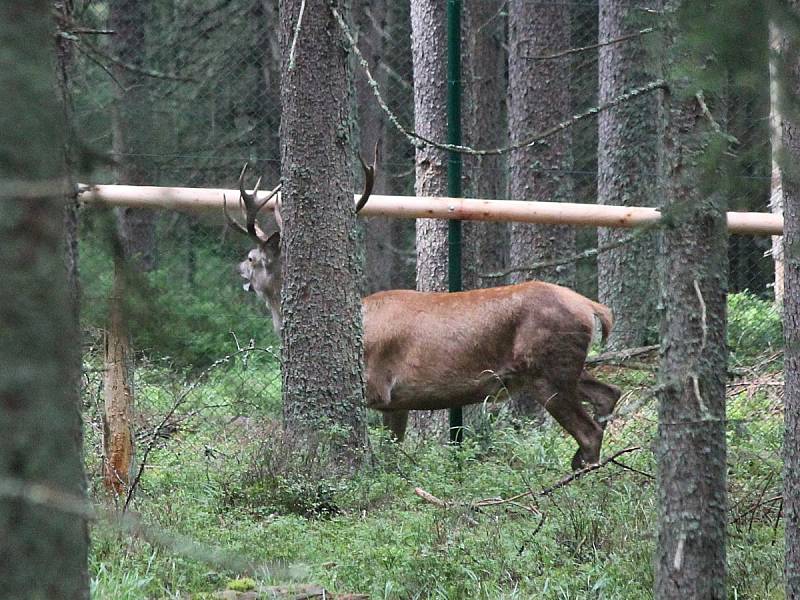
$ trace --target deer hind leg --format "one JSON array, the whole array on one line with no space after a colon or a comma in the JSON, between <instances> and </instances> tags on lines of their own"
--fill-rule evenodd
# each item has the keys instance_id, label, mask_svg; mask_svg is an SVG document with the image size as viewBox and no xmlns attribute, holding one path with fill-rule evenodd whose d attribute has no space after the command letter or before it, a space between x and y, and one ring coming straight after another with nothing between
<instances>
[{"instance_id":1,"label":"deer hind leg","mask_svg":"<svg viewBox=\"0 0 800 600\"><path fill-rule=\"evenodd\" d=\"M593 405L595 421L604 429L621 395L621 391L617 386L606 384L600 381L587 371L585 369L581 374L577 389L578 396L581 401Z\"/></svg>"},{"instance_id":2,"label":"deer hind leg","mask_svg":"<svg viewBox=\"0 0 800 600\"><path fill-rule=\"evenodd\" d=\"M603 428L587 412L582 405L575 385L570 386L553 383L543 380L536 380L535 385L537 398L541 401L548 412L573 438L578 443L579 447L571 462L572 470L577 470L589 464L598 463L603 436Z\"/></svg>"},{"instance_id":3,"label":"deer hind leg","mask_svg":"<svg viewBox=\"0 0 800 600\"><path fill-rule=\"evenodd\" d=\"M389 430L392 438L393 439L398 442L402 442L405 434L408 418L408 410L398 410L396 411L384 411L382 414L384 427Z\"/></svg>"}]
</instances>

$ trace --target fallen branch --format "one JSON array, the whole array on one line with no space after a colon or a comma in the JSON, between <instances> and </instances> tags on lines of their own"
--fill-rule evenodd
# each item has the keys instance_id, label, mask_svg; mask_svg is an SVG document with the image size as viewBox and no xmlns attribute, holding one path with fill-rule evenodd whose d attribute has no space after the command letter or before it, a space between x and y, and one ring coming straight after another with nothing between
<instances>
[{"instance_id":1,"label":"fallen branch","mask_svg":"<svg viewBox=\"0 0 800 600\"><path fill-rule=\"evenodd\" d=\"M550 494L554 491L563 487L591 472L598 470L622 455L640 450L640 446L632 446L619 451L605 458L599 462L585 467L566 476L551 486L542 490L537 494L540 496L546 496Z\"/></svg>"},{"instance_id":2,"label":"fallen branch","mask_svg":"<svg viewBox=\"0 0 800 600\"><path fill-rule=\"evenodd\" d=\"M632 358L657 351L661 347L658 345L645 346L626 349L618 351L611 351L602 353L593 357L589 357L585 361L587 365L592 365L604 363L623 363Z\"/></svg>"},{"instance_id":3,"label":"fallen branch","mask_svg":"<svg viewBox=\"0 0 800 600\"><path fill-rule=\"evenodd\" d=\"M518 501L524 498L529 497L540 497L547 496L589 473L596 471L610 463L616 464L622 468L635 471L642 474L651 476L643 472L633 469L616 461L620 456L640 450L640 446L633 446L618 451L599 462L585 467L564 477L553 484L538 491L530 490L520 493L508 498L497 497L481 499L466 503L461 502L449 503L418 487L414 489L415 494L427 502L441 508L449 508L459 506L466 508L474 509L492 506L511 505L538 515L542 512L532 506L526 506Z\"/></svg>"}]
</instances>

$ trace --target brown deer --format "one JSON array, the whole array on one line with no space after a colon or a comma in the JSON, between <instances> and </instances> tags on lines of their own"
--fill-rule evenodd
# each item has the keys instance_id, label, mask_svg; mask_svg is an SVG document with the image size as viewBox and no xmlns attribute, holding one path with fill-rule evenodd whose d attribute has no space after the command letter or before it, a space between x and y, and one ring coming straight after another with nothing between
<instances>
[{"instance_id":1,"label":"brown deer","mask_svg":"<svg viewBox=\"0 0 800 600\"><path fill-rule=\"evenodd\" d=\"M598 318L604 342L613 323L610 309L567 288L543 282L533 281L515 285L453 293L432 293L401 290L378 292L363 299L364 339L367 407L382 411L384 423L399 442L403 439L409 410L443 409L478 403L504 395L524 394L538 401L580 446L572 460L573 470L598 461L605 425L620 396L620 390L593 377L583 368ZM245 164L238 181L246 223L244 227L225 213L231 226L255 240L257 244L238 268L248 291L252 290L270 307L276 332L280 333L281 248L280 237L283 225L276 201L277 231L267 236L256 223L257 213L280 188L276 187L265 200L257 201L258 182L250 195L244 189ZM370 195L374 179L374 164L370 167L361 161L365 174L365 187L356 209L363 207ZM594 407L594 418L587 413L584 402Z\"/></svg>"}]
</instances>

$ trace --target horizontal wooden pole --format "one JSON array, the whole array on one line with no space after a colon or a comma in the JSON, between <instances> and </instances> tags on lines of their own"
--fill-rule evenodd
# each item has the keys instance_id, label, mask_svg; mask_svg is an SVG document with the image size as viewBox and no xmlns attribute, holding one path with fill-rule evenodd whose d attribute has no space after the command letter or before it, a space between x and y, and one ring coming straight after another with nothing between
<instances>
[{"instance_id":1,"label":"horizontal wooden pole","mask_svg":"<svg viewBox=\"0 0 800 600\"><path fill-rule=\"evenodd\" d=\"M520 222L618 228L630 228L656 223L662 217L658 209L646 207L629 207L588 204L455 198L372 195L360 214L367 216L388 216L402 218L426 218L492 221ZM223 195L228 199L229 207L237 210L239 191L230 189L105 185L87 186L81 185L79 195L81 202L94 206L120 206L176 210L198 213L215 213L222 215ZM730 233L762 235L781 235L783 231L783 218L769 213L743 212L728 212L728 226ZM274 200L270 200L263 210L274 210ZM259 192L259 197L265 197L267 192Z\"/></svg>"}]
</instances>

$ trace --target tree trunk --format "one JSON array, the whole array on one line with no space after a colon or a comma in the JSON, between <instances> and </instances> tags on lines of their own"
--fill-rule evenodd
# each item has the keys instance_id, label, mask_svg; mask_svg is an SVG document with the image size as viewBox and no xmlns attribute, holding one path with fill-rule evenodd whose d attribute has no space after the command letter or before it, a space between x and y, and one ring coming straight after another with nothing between
<instances>
[{"instance_id":1,"label":"tree trunk","mask_svg":"<svg viewBox=\"0 0 800 600\"><path fill-rule=\"evenodd\" d=\"M526 0L509 0L508 128L509 140L513 145L570 117L569 58L549 59L536 58L555 52L570 43L570 6L565 3L533 3ZM511 152L509 158L509 198L513 200L544 201L571 201L573 183L571 175L571 132L567 129L535 146ZM568 226L512 223L510 228L509 263L516 268L546 259L559 258L575 253L575 229ZM517 283L534 278L570 286L575 285L575 264L539 269L535 273L517 272L510 275L510 283ZM512 399L512 409L519 414L544 419L546 412L532 396L522 395Z\"/></svg>"},{"instance_id":2,"label":"tree trunk","mask_svg":"<svg viewBox=\"0 0 800 600\"><path fill-rule=\"evenodd\" d=\"M124 493L127 488L134 458L134 438L131 422L135 399L132 392L133 364L128 328L125 320L124 299L126 268L145 273L156 267L155 213L150 210L123 208L116 211L120 255L115 257L113 291L109 303L109 318L106 332L104 364L105 375L104 430L104 481L108 489L117 495ZM119 61L112 66L116 82L112 115L112 143L117 183L131 185L153 184L149 179L152 169L148 158L151 131L147 79L134 69L144 67L146 53L145 34L146 4L135 0L112 0L109 4L109 28L115 31L112 41L112 52Z\"/></svg>"},{"instance_id":3,"label":"tree trunk","mask_svg":"<svg viewBox=\"0 0 800 600\"><path fill-rule=\"evenodd\" d=\"M90 596L87 566L88 538L86 522L72 502L84 505L86 492L81 451L80 399L76 387L79 344L64 265L64 219L62 190L54 181L63 176L63 113L57 102L53 49L52 4L38 0L22 3L0 4L0 27L4 60L0 109L0 193L5 199L0 202L0 349L0 546L0 598L79 599ZM52 183L52 192L36 199L13 196L28 183L41 184Z\"/></svg>"},{"instance_id":4,"label":"tree trunk","mask_svg":"<svg viewBox=\"0 0 800 600\"><path fill-rule=\"evenodd\" d=\"M657 198L654 192L654 175L657 160L655 139L656 99L651 93L598 114L598 204L654 206ZM611 308L616 320L607 345L612 350L641 346L655 341L657 327L655 254L656 250L656 234L646 233L624 246L599 254L597 259L599 300ZM604 46L599 49L599 105L603 104L627 91L654 79L642 37ZM618 39L641 28L642 6L625 0L599 0L599 38L601 42ZM632 234L626 230L600 228L598 232L598 245L605 245Z\"/></svg>"},{"instance_id":5,"label":"tree trunk","mask_svg":"<svg viewBox=\"0 0 800 600\"><path fill-rule=\"evenodd\" d=\"M307 0L295 44L295 32L302 0L280 0L282 65L281 94L283 108L281 125L283 190L282 214L284 225L282 241L283 267L282 313L283 317L283 393L285 425L290 432L305 436L320 433L327 435L338 456L356 459L366 440L362 352L362 330L353 199L351 138L352 132L350 75L348 53L331 10L332 6L349 19L348 1Z\"/></svg>"},{"instance_id":6,"label":"tree trunk","mask_svg":"<svg viewBox=\"0 0 800 600\"><path fill-rule=\"evenodd\" d=\"M500 100L505 94L505 69L503 1L499 0L467 0L464 5L465 25L464 79L465 113L464 140L467 145L477 148L501 147L506 140L505 107ZM479 274L501 270L505 266L508 243L508 223L463 222L463 289L484 288L502 284L503 280L483 277ZM504 161L502 156L486 156L480 157L464 156L467 196L476 198L499 199L505 195Z\"/></svg>"},{"instance_id":7,"label":"tree trunk","mask_svg":"<svg viewBox=\"0 0 800 600\"><path fill-rule=\"evenodd\" d=\"M709 58L690 45L693 40L678 36L673 22L665 31L663 72L683 74L670 80L669 92L663 92L659 118L660 136L659 175L665 203L663 210L670 225L664 228L664 262L661 280L664 314L662 322L658 438L657 442L659 526L655 563L655 595L656 599L725 598L726 456L725 419L727 246L726 199L721 193L708 190L722 189L716 168L723 142L711 145L711 125L700 100L694 96L698 87L691 77ZM696 18L701 10L697 0L667 2L668 15L692 7Z\"/></svg>"},{"instance_id":8,"label":"tree trunk","mask_svg":"<svg viewBox=\"0 0 800 600\"><path fill-rule=\"evenodd\" d=\"M779 63L783 68L779 72L780 96L787 101L785 117L782 122L782 145L784 231L785 277L783 314L784 318L785 356L784 412L785 416L783 488L785 529L785 590L787 599L800 599L800 173L796 170L800 160L800 123L796 113L800 89L800 45L796 37L780 32L781 59ZM792 31L800 21L800 1L791 0L792 22L786 31Z\"/></svg>"},{"instance_id":9,"label":"tree trunk","mask_svg":"<svg viewBox=\"0 0 800 600\"><path fill-rule=\"evenodd\" d=\"M778 22L772 21L770 25L770 55L769 62L770 84L770 131L771 153L771 183L769 207L772 213L783 215L784 199L780 161L780 156L782 151L781 140L782 117L781 112L780 87L777 59L777 53L781 51L782 35ZM782 307L784 296L784 269L783 236L772 236L772 242L771 253L774 265L774 299L777 306Z\"/></svg>"},{"instance_id":10,"label":"tree trunk","mask_svg":"<svg viewBox=\"0 0 800 600\"><path fill-rule=\"evenodd\" d=\"M112 66L116 82L112 116L113 146L117 182L128 185L152 185L152 166L148 157L151 151L152 138L148 79L142 74L123 65L129 65L135 68L144 68L146 59L145 28L147 4L136 0L110 0L109 5L109 28L115 31L112 39L112 54L121 61ZM118 210L118 230L125 257L140 271L152 270L156 263L155 213L149 210L127 208Z\"/></svg>"},{"instance_id":11,"label":"tree trunk","mask_svg":"<svg viewBox=\"0 0 800 600\"><path fill-rule=\"evenodd\" d=\"M508 114L509 140L513 144L566 120L570 115L569 72L570 58L542 59L541 55L548 55L568 45L570 38L569 3L537 3L526 0L509 0L509 77ZM516 150L510 154L509 198L513 200L546 201L571 201L574 184L572 178L571 135L568 129L531 148ZM573 227L513 223L510 235L510 263L517 267L546 259L559 258L575 253L575 232ZM575 285L575 266L570 264L538 270L535 278L570 286ZM533 278L528 273L516 273L511 276L512 284Z\"/></svg>"},{"instance_id":12,"label":"tree trunk","mask_svg":"<svg viewBox=\"0 0 800 600\"><path fill-rule=\"evenodd\" d=\"M57 73L56 77L66 129L63 150L68 189L73 190L75 186L77 148L73 127L73 106L70 91L70 74L72 66L72 51L71 42L65 36L58 36L56 43ZM76 328L79 323L80 292L78 236L79 232L78 201L70 192L65 199L64 227L65 231L65 261L68 285ZM71 20L72 4L62 0L54 3L59 28L63 29ZM79 359L76 373L80 371L80 356ZM80 387L80 382L76 380L76 385Z\"/></svg>"},{"instance_id":13,"label":"tree trunk","mask_svg":"<svg viewBox=\"0 0 800 600\"><path fill-rule=\"evenodd\" d=\"M447 52L446 3L439 0L411 0L412 50L414 82L414 120L416 132L428 138L442 142L447 140ZM418 219L416 223L416 241L417 263L416 288L420 291L448 291L448 224L446 220ZM415 193L419 196L447 196L447 153L427 146L416 149L416 172ZM449 428L447 411L421 411L412 413L412 424L414 429L421 434L445 435Z\"/></svg>"},{"instance_id":14,"label":"tree trunk","mask_svg":"<svg viewBox=\"0 0 800 600\"><path fill-rule=\"evenodd\" d=\"M104 376L103 381L104 403L103 426L104 470L104 483L107 489L119 497L127 493L134 467L135 448L133 426L134 397L130 378L132 357L124 310L126 289L125 282L125 263L117 256L115 260L112 296L109 303L110 314L104 342Z\"/></svg>"}]
</instances>

